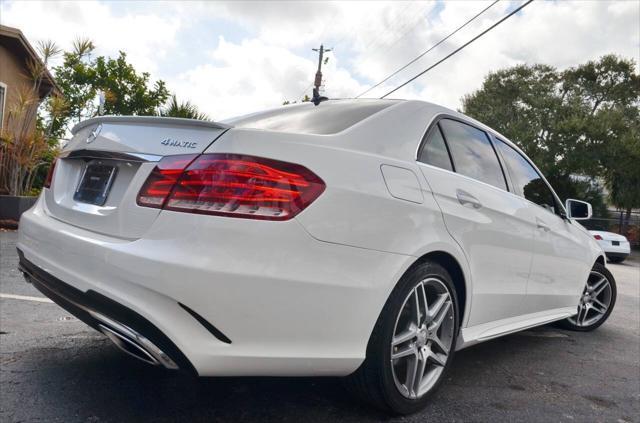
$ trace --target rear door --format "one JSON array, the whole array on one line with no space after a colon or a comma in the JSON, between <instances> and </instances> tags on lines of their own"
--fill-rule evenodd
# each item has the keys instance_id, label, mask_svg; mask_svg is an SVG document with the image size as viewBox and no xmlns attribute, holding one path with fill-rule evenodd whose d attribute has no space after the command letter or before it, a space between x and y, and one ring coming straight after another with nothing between
<instances>
[{"instance_id":1,"label":"rear door","mask_svg":"<svg viewBox=\"0 0 640 423\"><path fill-rule=\"evenodd\" d=\"M45 189L43 194L47 213L57 219L81 228L108 235L130 239L138 238L151 226L161 209L136 206L136 196L141 186L162 157L183 155L186 160L202 152L226 130L226 126L214 123L182 119L143 117L104 117L83 122L74 129L74 137L64 148L56 164L51 189Z\"/></svg>"},{"instance_id":2,"label":"rear door","mask_svg":"<svg viewBox=\"0 0 640 423\"><path fill-rule=\"evenodd\" d=\"M447 229L466 254L471 270L473 297L468 326L472 326L521 315L532 257L533 229L527 220L526 207L522 199L507 192L507 185L501 165L487 133L464 122L447 118L439 120L427 134L419 153L420 167L442 211Z\"/></svg>"}]
</instances>

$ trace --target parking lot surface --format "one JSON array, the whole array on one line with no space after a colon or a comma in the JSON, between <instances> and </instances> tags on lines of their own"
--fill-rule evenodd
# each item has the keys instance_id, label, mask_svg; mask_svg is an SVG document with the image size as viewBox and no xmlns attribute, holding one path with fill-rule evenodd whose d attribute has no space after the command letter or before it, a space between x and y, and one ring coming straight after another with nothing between
<instances>
[{"instance_id":1,"label":"parking lot surface","mask_svg":"<svg viewBox=\"0 0 640 423\"><path fill-rule=\"evenodd\" d=\"M39 421L81 422L124 421L279 421L302 422L362 421L443 422L467 421L490 422L503 421L640 422L640 264L633 261L609 266L618 282L618 301L608 322L593 333L574 333L547 326L494 340L459 352L447 380L433 397L427 410L413 416L391 418L353 400L337 378L220 378L200 379L148 366L122 353L103 336L72 317L56 305L43 300L42 294L25 282L17 269L16 232L2 232L0 238L0 422Z\"/></svg>"}]
</instances>

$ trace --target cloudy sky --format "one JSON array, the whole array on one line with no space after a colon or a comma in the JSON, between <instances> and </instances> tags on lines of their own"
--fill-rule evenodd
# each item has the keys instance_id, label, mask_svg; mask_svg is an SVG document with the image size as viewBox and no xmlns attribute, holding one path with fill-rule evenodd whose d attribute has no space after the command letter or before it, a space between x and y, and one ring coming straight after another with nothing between
<instances>
[{"instance_id":1,"label":"cloudy sky","mask_svg":"<svg viewBox=\"0 0 640 423\"><path fill-rule=\"evenodd\" d=\"M190 100L216 120L279 105L285 100L296 100L309 93L318 57L311 49L322 43L333 50L324 69L325 95L336 98L356 96L440 40L491 3L482 1L310 2L171 2L119 1L45 2L0 0L0 23L20 28L31 41L50 39L67 49L75 37L90 37L98 47L95 54L113 56L123 49L138 70L150 72L153 78L163 79L180 100ZM561 68L573 66L611 52L639 61L640 39L640 1L550 1L538 0L437 68L392 96L398 98L418 98L457 108L463 95L479 88L485 75L490 71L522 63L545 63ZM433 63L520 5L523 1L501 0L471 24L385 84L370 92L367 96L379 96Z\"/></svg>"}]
</instances>

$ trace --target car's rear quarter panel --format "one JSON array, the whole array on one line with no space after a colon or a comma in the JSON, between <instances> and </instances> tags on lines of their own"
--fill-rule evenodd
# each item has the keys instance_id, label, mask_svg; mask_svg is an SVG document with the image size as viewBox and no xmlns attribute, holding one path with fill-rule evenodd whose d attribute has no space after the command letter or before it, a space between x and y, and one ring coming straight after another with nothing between
<instances>
[{"instance_id":1,"label":"car's rear quarter panel","mask_svg":"<svg viewBox=\"0 0 640 423\"><path fill-rule=\"evenodd\" d=\"M406 256L405 264L395 270L405 269L423 255L435 251L443 251L454 257L462 267L468 287L472 284L464 254L445 228L441 211L415 162L414 154L434 112L431 107L407 107L402 103L387 109L343 132L335 135L304 135L245 129L232 129L209 147L208 152L248 154L302 164L322 178L326 184L326 190L314 203L295 218L313 238L319 241ZM408 170L416 178L407 178L407 184L415 184L410 188L421 191L422 202L409 201L393 197L385 183L381 169L382 164ZM373 324L386 299L402 273L398 277L387 280L378 294L379 311L374 314ZM362 268L361 272L368 273L368 269Z\"/></svg>"}]
</instances>

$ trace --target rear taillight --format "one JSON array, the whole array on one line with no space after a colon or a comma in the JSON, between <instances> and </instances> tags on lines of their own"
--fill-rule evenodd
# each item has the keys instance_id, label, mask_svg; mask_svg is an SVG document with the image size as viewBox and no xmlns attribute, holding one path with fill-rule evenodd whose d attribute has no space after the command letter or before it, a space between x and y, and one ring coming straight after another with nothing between
<instances>
[{"instance_id":1,"label":"rear taillight","mask_svg":"<svg viewBox=\"0 0 640 423\"><path fill-rule=\"evenodd\" d=\"M46 188L50 188L52 183L54 172L55 167L57 160L55 157L52 161L50 166L44 183L44 187Z\"/></svg>"},{"instance_id":2,"label":"rear taillight","mask_svg":"<svg viewBox=\"0 0 640 423\"><path fill-rule=\"evenodd\" d=\"M594 238L597 240L602 240L603 238L599 235L595 234L597 235L594 235Z\"/></svg>"},{"instance_id":3,"label":"rear taillight","mask_svg":"<svg viewBox=\"0 0 640 423\"><path fill-rule=\"evenodd\" d=\"M178 155L164 157L155 167L145 182L140 191L137 198L137 205L156 208L161 208L174 186L186 167L198 156L196 155Z\"/></svg>"},{"instance_id":4,"label":"rear taillight","mask_svg":"<svg viewBox=\"0 0 640 423\"><path fill-rule=\"evenodd\" d=\"M168 210L254 219L277 220L287 220L298 214L313 202L325 190L325 184L319 177L305 167L295 164L251 156L227 154L204 154L195 159L184 171L176 166L171 167L176 171L169 175L168 169L160 169L163 159L152 173L138 195L138 204L143 206L158 207Z\"/></svg>"}]
</instances>

